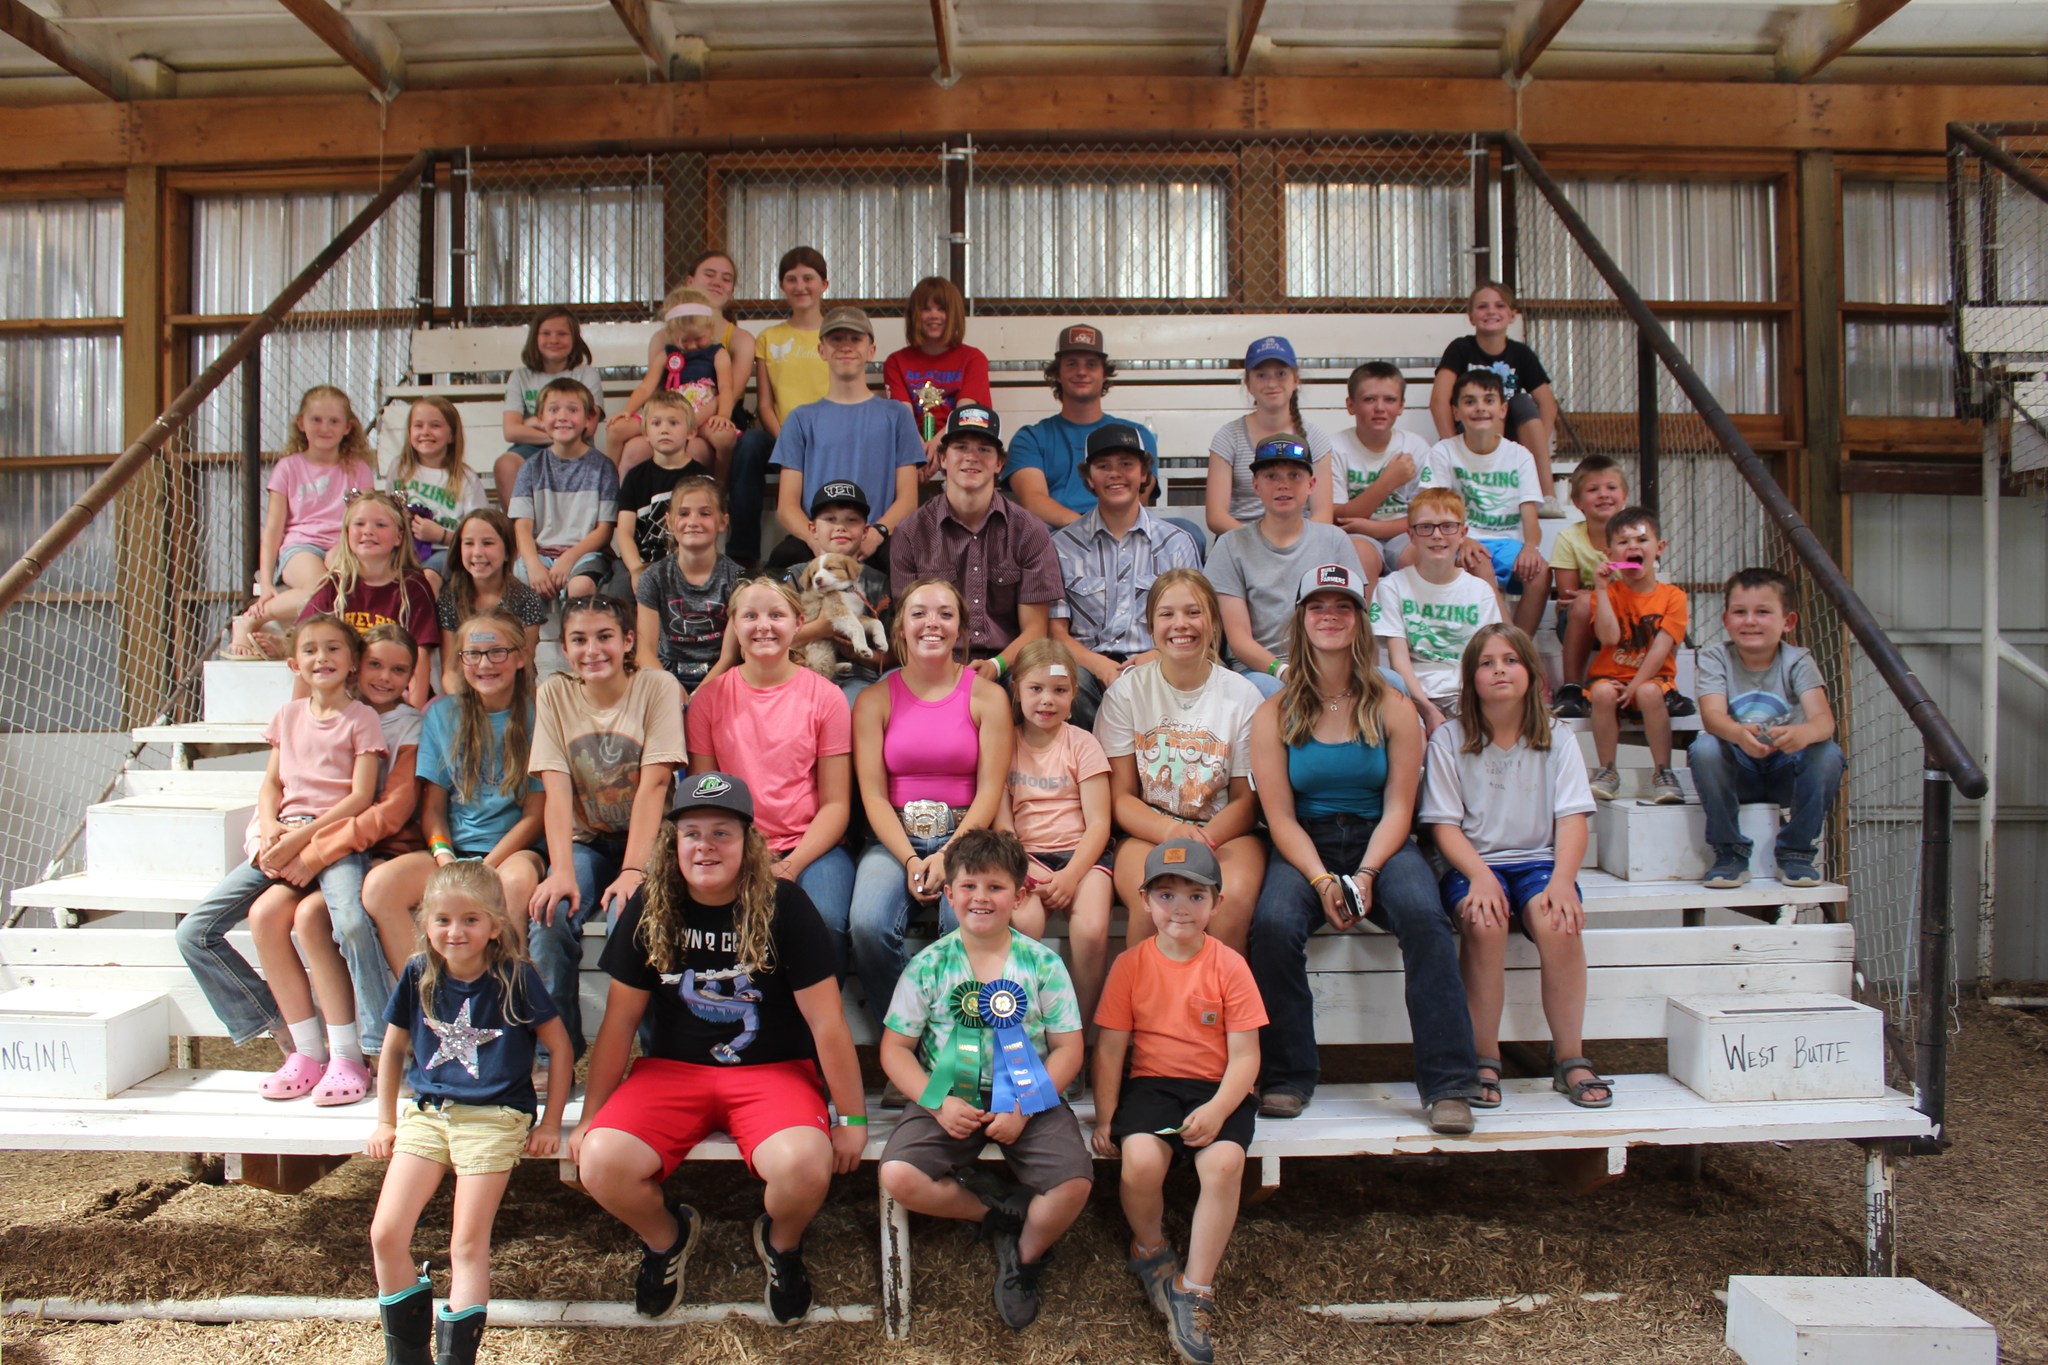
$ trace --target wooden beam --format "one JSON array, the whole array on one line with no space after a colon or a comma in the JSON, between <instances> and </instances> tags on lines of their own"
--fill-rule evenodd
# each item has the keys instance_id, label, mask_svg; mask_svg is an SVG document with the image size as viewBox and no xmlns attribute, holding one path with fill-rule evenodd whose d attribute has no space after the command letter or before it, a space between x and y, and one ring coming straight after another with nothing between
<instances>
[{"instance_id":1,"label":"wooden beam","mask_svg":"<svg viewBox=\"0 0 2048 1365\"><path fill-rule=\"evenodd\" d=\"M145 467L115 500L112 509L117 562L127 591L121 594L118 611L124 725L150 724L171 694L171 652L176 613L171 590L172 541L174 534L193 530L190 520L177 525L166 511L181 510L188 518L197 510L174 501L165 461L158 460ZM165 178L158 166L135 166L128 170L123 196L122 428L128 441L140 437L167 403L161 354L164 348Z\"/></svg>"},{"instance_id":2,"label":"wooden beam","mask_svg":"<svg viewBox=\"0 0 2048 1365\"><path fill-rule=\"evenodd\" d=\"M1228 39L1226 74L1233 78L1243 76L1263 15L1266 0L1239 0L1233 7L1233 24Z\"/></svg>"},{"instance_id":3,"label":"wooden beam","mask_svg":"<svg viewBox=\"0 0 2048 1365\"><path fill-rule=\"evenodd\" d=\"M388 31L352 20L325 0L280 0L282 6L369 83L379 102L389 102L404 86L404 61Z\"/></svg>"},{"instance_id":4,"label":"wooden beam","mask_svg":"<svg viewBox=\"0 0 2048 1365\"><path fill-rule=\"evenodd\" d=\"M1804 518L1831 556L1843 563L1845 551L1842 482L1842 438L1845 409L1841 306L1842 292L1838 184L1832 152L1810 151L1799 153L1796 180L1797 237L1804 430L1793 492Z\"/></svg>"},{"instance_id":5,"label":"wooden beam","mask_svg":"<svg viewBox=\"0 0 2048 1365\"><path fill-rule=\"evenodd\" d=\"M110 100L123 100L127 94L125 76L93 54L68 34L52 25L39 14L17 0L0 0L0 31L81 81Z\"/></svg>"},{"instance_id":6,"label":"wooden beam","mask_svg":"<svg viewBox=\"0 0 2048 1365\"><path fill-rule=\"evenodd\" d=\"M1834 6L1806 8L1786 30L1776 53L1776 69L1781 80L1798 84L1812 79L1849 48L1906 5L1909 0L1839 0Z\"/></svg>"},{"instance_id":7,"label":"wooden beam","mask_svg":"<svg viewBox=\"0 0 2048 1365\"><path fill-rule=\"evenodd\" d=\"M651 65L658 80L677 81L703 79L707 52L701 39L679 37L664 13L644 0L611 0L612 9L642 55Z\"/></svg>"},{"instance_id":8,"label":"wooden beam","mask_svg":"<svg viewBox=\"0 0 2048 1365\"><path fill-rule=\"evenodd\" d=\"M960 80L960 73L956 65L957 21L953 0L930 0L938 62L931 78L943 89L950 88Z\"/></svg>"},{"instance_id":9,"label":"wooden beam","mask_svg":"<svg viewBox=\"0 0 2048 1365\"><path fill-rule=\"evenodd\" d=\"M1518 5L1505 34L1501 51L1501 70L1503 77L1511 81L1522 80L1581 4L1583 0L1540 0L1540 5Z\"/></svg>"}]
</instances>

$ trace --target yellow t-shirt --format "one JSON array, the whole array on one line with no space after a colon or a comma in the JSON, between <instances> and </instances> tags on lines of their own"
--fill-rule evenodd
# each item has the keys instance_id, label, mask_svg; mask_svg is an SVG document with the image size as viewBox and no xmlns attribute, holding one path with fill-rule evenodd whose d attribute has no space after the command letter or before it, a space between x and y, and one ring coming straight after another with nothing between
<instances>
[{"instance_id":1,"label":"yellow t-shirt","mask_svg":"<svg viewBox=\"0 0 2048 1365\"><path fill-rule=\"evenodd\" d=\"M1549 558L1549 565L1555 569L1570 569L1580 574L1582 586L1591 586L1596 572L1608 561L1607 553L1592 548L1585 521L1571 523L1560 530L1554 540Z\"/></svg>"},{"instance_id":2,"label":"yellow t-shirt","mask_svg":"<svg viewBox=\"0 0 2048 1365\"><path fill-rule=\"evenodd\" d=\"M764 329L756 340L756 356L766 364L773 391L774 407L778 418L785 421L796 407L825 398L831 375L819 351L820 331L799 329L788 323L780 323Z\"/></svg>"}]
</instances>

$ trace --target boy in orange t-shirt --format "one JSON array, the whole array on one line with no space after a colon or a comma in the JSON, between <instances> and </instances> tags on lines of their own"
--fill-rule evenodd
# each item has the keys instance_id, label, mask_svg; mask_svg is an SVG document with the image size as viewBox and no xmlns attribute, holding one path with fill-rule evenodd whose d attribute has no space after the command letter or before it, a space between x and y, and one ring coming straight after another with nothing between
<instances>
[{"instance_id":1,"label":"boy in orange t-shirt","mask_svg":"<svg viewBox=\"0 0 2048 1365\"><path fill-rule=\"evenodd\" d=\"M1668 548L1655 513L1638 505L1615 514L1607 523L1608 563L1594 573L1594 632L1599 647L1587 671L1597 763L1588 780L1594 797L1611 801L1618 794L1619 780L1615 766L1622 710L1639 712L1654 765L1651 800L1658 804L1680 804L1685 798L1671 765L1673 715L1691 714L1693 703L1675 688L1676 652L1688 629L1688 599L1681 588L1657 581L1658 560Z\"/></svg>"},{"instance_id":2,"label":"boy in orange t-shirt","mask_svg":"<svg viewBox=\"0 0 2048 1365\"><path fill-rule=\"evenodd\" d=\"M1183 1360L1213 1360L1214 1282L1238 1209L1241 1175L1256 1119L1260 1029L1268 1018L1244 957L1205 932L1220 890L1221 872L1212 850L1199 840L1173 839L1159 845L1146 859L1142 895L1157 932L1117 958L1094 1019L1099 1029L1095 1070L1096 1122L1092 1140L1098 1156L1122 1156L1121 1201L1133 1234L1128 1267L1167 1322L1169 1341ZM1163 1231L1163 1183L1177 1158L1191 1157L1201 1185L1183 1269ZM1128 1052L1131 1077L1123 1077Z\"/></svg>"}]
</instances>

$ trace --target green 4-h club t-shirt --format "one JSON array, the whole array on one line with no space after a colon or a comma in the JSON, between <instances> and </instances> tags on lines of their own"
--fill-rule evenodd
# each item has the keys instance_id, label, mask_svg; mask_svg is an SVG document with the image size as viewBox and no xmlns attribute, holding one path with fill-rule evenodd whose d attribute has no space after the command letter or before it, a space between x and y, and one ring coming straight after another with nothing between
<instances>
[{"instance_id":1,"label":"green 4-h club t-shirt","mask_svg":"<svg viewBox=\"0 0 2048 1365\"><path fill-rule=\"evenodd\" d=\"M1474 535L1495 538L1520 534L1522 504L1544 502L1546 486L1530 450L1505 438L1493 452L1483 456L1471 452L1460 435L1454 435L1432 446L1417 478L1421 489L1448 487L1460 493L1466 505L1468 526Z\"/></svg>"},{"instance_id":2,"label":"green 4-h club t-shirt","mask_svg":"<svg viewBox=\"0 0 2048 1365\"><path fill-rule=\"evenodd\" d=\"M983 983L975 978L962 935L955 929L911 958L899 980L883 1025L892 1031L918 1040L918 1056L928 1075L934 1071L939 1050L952 1044L955 1029L971 1031L983 1038L977 1082L978 1107L987 1107L992 1089L994 1049L986 1045L988 1029L965 1021L961 1004L968 993L978 993ZM1013 929L1003 976L1021 986L1027 999L1023 1030L1041 1060L1048 1054L1047 1034L1080 1031L1083 1023L1069 972L1057 953ZM964 1073L956 1084L956 1093L963 1093Z\"/></svg>"},{"instance_id":3,"label":"green 4-h club t-shirt","mask_svg":"<svg viewBox=\"0 0 2048 1365\"><path fill-rule=\"evenodd\" d=\"M1490 584L1462 570L1450 584L1438 585L1425 580L1412 566L1381 577L1367 616L1377 637L1405 638L1414 671L1427 697L1433 700L1457 695L1460 687L1460 662L1466 644L1482 626L1500 621L1498 602Z\"/></svg>"}]
</instances>

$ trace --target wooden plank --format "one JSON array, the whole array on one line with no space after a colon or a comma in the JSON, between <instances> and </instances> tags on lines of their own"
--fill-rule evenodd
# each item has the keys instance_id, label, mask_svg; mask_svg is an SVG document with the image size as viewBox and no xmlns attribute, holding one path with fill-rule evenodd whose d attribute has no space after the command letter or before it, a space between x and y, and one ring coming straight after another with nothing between
<instances>
[{"instance_id":1,"label":"wooden plank","mask_svg":"<svg viewBox=\"0 0 2048 1365\"><path fill-rule=\"evenodd\" d=\"M1972 353L1986 355L2048 355L2048 304L2005 304L2001 305L1967 305L1962 309L1961 328L1964 349Z\"/></svg>"},{"instance_id":2,"label":"wooden plank","mask_svg":"<svg viewBox=\"0 0 2048 1365\"><path fill-rule=\"evenodd\" d=\"M1225 74L1232 77L1243 76L1257 36L1267 0L1236 0L1231 9L1230 30L1227 37Z\"/></svg>"},{"instance_id":3,"label":"wooden plank","mask_svg":"<svg viewBox=\"0 0 2048 1365\"><path fill-rule=\"evenodd\" d=\"M299 1156L268 1153L229 1153L225 1167L225 1177L229 1183L243 1184L274 1193L289 1195L301 1193L350 1160L350 1155L345 1153Z\"/></svg>"},{"instance_id":4,"label":"wooden plank","mask_svg":"<svg viewBox=\"0 0 2048 1365\"><path fill-rule=\"evenodd\" d=\"M388 30L371 18L348 16L325 0L278 0L281 5L370 85L372 93L380 102L388 102L403 89L405 73L404 60Z\"/></svg>"},{"instance_id":5,"label":"wooden plank","mask_svg":"<svg viewBox=\"0 0 2048 1365\"><path fill-rule=\"evenodd\" d=\"M942 88L948 88L960 81L960 74L956 62L957 33L958 25L953 0L930 0L937 64L932 74L933 81Z\"/></svg>"},{"instance_id":6,"label":"wooden plank","mask_svg":"<svg viewBox=\"0 0 2048 1365\"><path fill-rule=\"evenodd\" d=\"M1776 52L1774 65L1780 80L1797 83L1812 79L1874 29L1905 6L1908 0L1840 0L1831 6L1807 8L1799 12L1785 30Z\"/></svg>"},{"instance_id":7,"label":"wooden plank","mask_svg":"<svg viewBox=\"0 0 2048 1365\"><path fill-rule=\"evenodd\" d=\"M1533 13L1511 19L1501 47L1501 75L1509 81L1518 82L1527 76L1537 61L1576 11L1583 0L1543 0Z\"/></svg>"},{"instance_id":8,"label":"wooden plank","mask_svg":"<svg viewBox=\"0 0 2048 1365\"><path fill-rule=\"evenodd\" d=\"M1839 186L1832 154L1826 151L1799 152L1796 191L1804 434L1793 492L1804 517L1832 558L1841 563L1845 560L1843 498L1841 476L1844 407L1841 305L1842 294Z\"/></svg>"},{"instance_id":9,"label":"wooden plank","mask_svg":"<svg viewBox=\"0 0 2048 1365\"><path fill-rule=\"evenodd\" d=\"M128 96L126 76L108 60L62 29L50 23L33 9L18 0L0 0L0 31L110 100L124 100Z\"/></svg>"},{"instance_id":10,"label":"wooden plank","mask_svg":"<svg viewBox=\"0 0 2048 1365\"><path fill-rule=\"evenodd\" d=\"M138 472L112 504L115 549L128 588L119 598L119 663L123 724L141 724L159 715L170 693L174 600L171 577L173 539L194 531L164 513L174 505L167 466L154 460ZM128 441L136 440L151 426L168 401L160 355L164 340L165 206L164 176L159 167L134 165L127 173L123 196L122 426Z\"/></svg>"},{"instance_id":11,"label":"wooden plank","mask_svg":"<svg viewBox=\"0 0 2048 1365\"><path fill-rule=\"evenodd\" d=\"M230 746L248 748L264 748L263 725L192 722L173 725L146 725L134 727L130 736L138 743Z\"/></svg>"}]
</instances>

